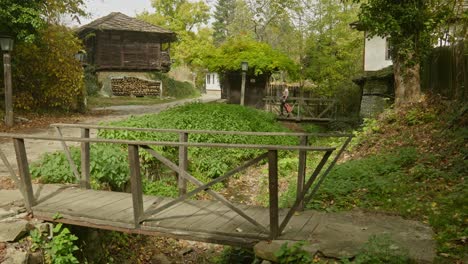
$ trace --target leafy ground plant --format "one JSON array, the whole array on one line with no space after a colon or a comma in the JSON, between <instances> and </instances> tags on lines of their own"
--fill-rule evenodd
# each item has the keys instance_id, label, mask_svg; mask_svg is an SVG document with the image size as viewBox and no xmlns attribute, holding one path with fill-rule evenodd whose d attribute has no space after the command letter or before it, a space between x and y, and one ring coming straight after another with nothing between
<instances>
[{"instance_id":1,"label":"leafy ground plant","mask_svg":"<svg viewBox=\"0 0 468 264\"><path fill-rule=\"evenodd\" d=\"M468 154L466 123L468 119L466 111L460 111L463 107L456 104L449 105L437 99L428 99L405 109L387 111L376 120L367 121L364 128L357 135L354 146L348 155L348 159L335 167L307 207L326 211L348 210L357 207L380 211L396 213L406 218L418 220L431 225L436 234L438 256L436 261L442 263L453 263L461 260L466 254L466 239L468 235L466 225L468 214L468 187L465 180L468 169L466 158Z\"/></svg>"},{"instance_id":2,"label":"leafy ground plant","mask_svg":"<svg viewBox=\"0 0 468 264\"><path fill-rule=\"evenodd\" d=\"M31 248L32 251L41 250L44 254L44 259L45 263L58 264L76 264L80 263L77 258L72 254L79 249L75 244L78 239L74 234L72 234L68 228L64 227L59 223L53 228L52 233L53 237L49 237L43 234L37 229L32 230L30 234L32 243Z\"/></svg>"},{"instance_id":3,"label":"leafy ground plant","mask_svg":"<svg viewBox=\"0 0 468 264\"><path fill-rule=\"evenodd\" d=\"M276 256L279 264L289 264L287 263L296 264L301 264L312 263L312 259L313 259L310 253L306 251L302 248L305 244L305 242L304 241L300 241L295 243L290 246L286 243L283 244L278 252L275 252L275 256Z\"/></svg>"}]
</instances>

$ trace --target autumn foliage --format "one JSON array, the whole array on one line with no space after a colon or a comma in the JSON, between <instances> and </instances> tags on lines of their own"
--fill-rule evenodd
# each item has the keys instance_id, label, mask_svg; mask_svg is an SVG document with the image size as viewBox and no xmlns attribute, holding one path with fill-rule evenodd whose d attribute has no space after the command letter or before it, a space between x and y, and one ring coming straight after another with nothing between
<instances>
[{"instance_id":1,"label":"autumn foliage","mask_svg":"<svg viewBox=\"0 0 468 264\"><path fill-rule=\"evenodd\" d=\"M58 110L75 111L83 109L84 88L83 79L83 70L79 62L75 60L74 56L81 48L80 42L73 34L73 32L65 27L56 25L51 25L39 31L34 41L30 43L18 43L15 47L13 57L14 108L18 109L29 110L47 110L54 109Z\"/></svg>"}]
</instances>

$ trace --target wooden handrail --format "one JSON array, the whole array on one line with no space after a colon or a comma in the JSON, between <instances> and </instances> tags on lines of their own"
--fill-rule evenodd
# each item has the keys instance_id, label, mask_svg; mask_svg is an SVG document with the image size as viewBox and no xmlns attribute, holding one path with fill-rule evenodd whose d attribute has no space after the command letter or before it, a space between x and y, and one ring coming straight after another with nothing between
<instances>
[{"instance_id":1,"label":"wooden handrail","mask_svg":"<svg viewBox=\"0 0 468 264\"><path fill-rule=\"evenodd\" d=\"M107 126L84 124L70 124L57 123L49 125L52 127L73 128L99 129L106 130L125 130L130 131L151 132L172 133L207 134L231 135L260 136L289 136L298 137L302 136L317 137L346 137L353 136L352 134L342 133L309 133L287 132L261 132L239 131L225 131L203 130L194 130L172 129L143 128L128 127L114 126Z\"/></svg>"},{"instance_id":2,"label":"wooden handrail","mask_svg":"<svg viewBox=\"0 0 468 264\"><path fill-rule=\"evenodd\" d=\"M270 145L248 144L207 143L185 142L154 141L141 141L129 140L109 139L89 138L67 137L30 136L30 135L18 134L0 133L0 137L13 139L18 138L34 140L43 140L63 142L79 142L102 143L109 143L127 145L140 145L163 146L177 146L196 147L219 148L253 149L274 150L300 150L325 151L335 150L334 147L294 146L282 145Z\"/></svg>"},{"instance_id":3,"label":"wooden handrail","mask_svg":"<svg viewBox=\"0 0 468 264\"><path fill-rule=\"evenodd\" d=\"M295 211L302 206L303 201L312 185L331 154L337 148L333 147L308 146L308 138L315 136L347 137L346 141L335 158L320 179L317 185L321 183L353 136L349 134L331 134L268 132L247 132L198 130L152 129L117 127L110 127L90 125L54 124L59 132L60 137L39 136L15 134L0 133L0 137L13 139L20 169L20 176L24 191L26 206L29 211L35 203L24 144L24 139L35 140L61 141L65 147L65 142L81 142L81 164L82 168L80 182L81 188L89 188L90 143L107 143L128 145L131 187L132 192L135 228L140 228L141 222L147 220L154 213L167 208L201 191L205 191L226 206L260 229L269 233L269 238L274 239L280 235ZM269 230L219 194L210 189L211 186L258 162L264 158L268 158L269 177L270 226ZM229 172L220 178L205 184L188 173L188 159L187 155L189 147L224 148L234 148L267 150L267 152ZM140 148L144 149L178 174L179 198L162 207L153 209L145 212L143 205L142 179L140 174L139 153ZM300 158L298 172L298 191L295 203L281 223L279 221L278 194L278 150L298 151ZM299 145L268 145L254 144L208 143L188 142L190 133L199 134L203 133L212 134L227 134L261 136L295 136L299 138ZM122 129L134 131L159 132L179 133L179 141L175 142L90 138L90 129ZM306 157L308 151L323 152L322 160L310 178L305 183ZM178 164L166 158L149 146L166 146L179 147L179 160ZM81 137L63 137L60 128L81 128ZM187 194L186 181L190 181L198 187ZM315 186L312 196L318 187Z\"/></svg>"}]
</instances>

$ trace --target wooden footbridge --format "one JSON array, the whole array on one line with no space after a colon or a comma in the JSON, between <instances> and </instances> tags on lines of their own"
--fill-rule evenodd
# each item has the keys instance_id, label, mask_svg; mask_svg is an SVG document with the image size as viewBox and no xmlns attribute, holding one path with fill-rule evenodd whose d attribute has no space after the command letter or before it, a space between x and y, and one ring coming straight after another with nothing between
<instances>
[{"instance_id":1,"label":"wooden footbridge","mask_svg":"<svg viewBox=\"0 0 468 264\"><path fill-rule=\"evenodd\" d=\"M317 226L320 216L310 211L301 211L304 203L313 196L350 141L352 135L339 135L273 132L269 133L227 131L211 131L164 129L152 129L87 125L54 124L59 136L49 137L1 133L0 137L13 139L18 165L19 175L15 174L4 154L0 152L3 162L9 169L11 176L18 184L23 195L27 210L31 212L35 218L75 225L133 233L166 236L184 239L234 245L249 246L261 240L280 239L305 240ZM90 189L90 143L117 144L128 147L128 159L130 170L131 193L104 191ZM35 140L57 141L61 142L79 186L69 185L32 185L25 143L34 144ZM269 208L233 203L210 188L215 184L223 181L266 159L268 163ZM258 156L208 183L203 183L188 172L188 148L258 149L264 153ZM179 198L172 198L143 195L139 151L145 151L178 174ZM292 208L280 209L278 205L278 151L296 151L299 157L297 196ZM285 136L298 138L298 145L271 145L216 143L198 143L190 141L190 135L205 134L243 135L260 137ZM180 141L168 142L90 138L90 129L98 129L137 131L148 133L177 133ZM330 137L343 137L342 143L337 147L310 146L309 142L312 137ZM171 161L156 150L155 146L166 146L177 147L179 152L178 162ZM81 171L73 161L67 144L78 142L81 146ZM309 152L320 156L320 161L315 168L307 169L306 157ZM70 129L81 129L81 137L62 137L63 128ZM214 199L210 200L194 200L192 196L203 191L207 193ZM195 189L187 190L187 181L195 185ZM306 178L306 171L311 172L310 176Z\"/></svg>"},{"instance_id":2,"label":"wooden footbridge","mask_svg":"<svg viewBox=\"0 0 468 264\"><path fill-rule=\"evenodd\" d=\"M288 98L287 102L293 109L291 114L287 115L284 109L284 115L281 115L281 106L280 97L276 96L266 96L264 99L266 110L276 114L278 116L277 120L303 122L329 122L336 119L337 107L337 99L321 98L293 97Z\"/></svg>"}]
</instances>

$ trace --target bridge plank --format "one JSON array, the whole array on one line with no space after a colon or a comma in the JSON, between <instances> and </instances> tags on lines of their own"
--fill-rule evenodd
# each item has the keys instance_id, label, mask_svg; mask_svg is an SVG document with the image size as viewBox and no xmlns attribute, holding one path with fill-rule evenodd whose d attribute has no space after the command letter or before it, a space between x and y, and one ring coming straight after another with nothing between
<instances>
[{"instance_id":1,"label":"bridge plank","mask_svg":"<svg viewBox=\"0 0 468 264\"><path fill-rule=\"evenodd\" d=\"M54 193L54 195L33 207L34 215L40 219L52 219L57 212L63 217L54 221L115 230L125 229L129 232L157 234L179 238L186 238L209 242L221 242L227 244L249 244L255 241L267 239L269 235L262 231L242 217L218 201L212 200L188 200L167 209L155 215L159 221L145 221L139 229L134 229L132 199L130 193L89 190L74 188L59 189L55 187L48 191L44 188L43 193ZM306 239L309 232L314 231L321 217L318 213L305 212L300 215L294 215L281 238L297 240ZM268 208L257 206L240 205L236 204L240 209L263 225L268 226L269 220ZM173 200L173 198L151 196L143 196L144 206L147 209L163 205L168 202ZM288 211L283 208L280 212L280 220Z\"/></svg>"},{"instance_id":2,"label":"bridge plank","mask_svg":"<svg viewBox=\"0 0 468 264\"><path fill-rule=\"evenodd\" d=\"M126 193L123 199L116 201L108 206L99 210L93 213L100 219L105 219L111 217L113 217L119 213L126 210L131 210L133 205L133 202L131 198L130 194ZM160 201L164 200L163 199L162 197L155 197L156 199L153 203ZM143 199L145 206L145 195Z\"/></svg>"},{"instance_id":3,"label":"bridge plank","mask_svg":"<svg viewBox=\"0 0 468 264\"><path fill-rule=\"evenodd\" d=\"M205 208L210 206L214 202L210 201L200 201L188 200L183 203L191 205L189 208L184 210L184 214L185 216L180 218L176 220L175 219L169 223L165 224L160 224L167 228L183 228L193 221L193 220L197 214L206 214L207 212Z\"/></svg>"},{"instance_id":4,"label":"bridge plank","mask_svg":"<svg viewBox=\"0 0 468 264\"><path fill-rule=\"evenodd\" d=\"M182 225L186 224L185 225L184 230L188 230L201 231L195 228L199 226L208 225L212 222L214 218L220 217L229 210L228 208L224 206L221 202L217 201L210 201L212 202L208 205L210 206L204 208L202 213L198 213L192 216L191 219L183 222L179 224Z\"/></svg>"},{"instance_id":5,"label":"bridge plank","mask_svg":"<svg viewBox=\"0 0 468 264\"><path fill-rule=\"evenodd\" d=\"M57 204L63 204L70 203L76 200L86 196L90 193L86 192L77 188L75 189L65 190L61 192L59 192L51 197L46 199L45 201L41 201L37 206L46 207L57 207Z\"/></svg>"},{"instance_id":6,"label":"bridge plank","mask_svg":"<svg viewBox=\"0 0 468 264\"><path fill-rule=\"evenodd\" d=\"M129 198L128 198L131 203L128 207L121 210L109 216L110 219L115 219L116 221L120 221L129 222L129 220L132 224L134 220L133 217L133 202L131 196L131 194L129 194ZM152 206L154 202L158 201L160 198L153 196L143 196L143 210L147 210L150 206Z\"/></svg>"},{"instance_id":7,"label":"bridge plank","mask_svg":"<svg viewBox=\"0 0 468 264\"><path fill-rule=\"evenodd\" d=\"M86 194L81 196L77 196L76 198L71 200L69 199L62 202L58 202L53 204L47 205L41 205L37 206L49 211L55 211L60 213L77 214L81 214L91 207L97 204L98 201L106 196L106 192L86 192Z\"/></svg>"}]
</instances>

